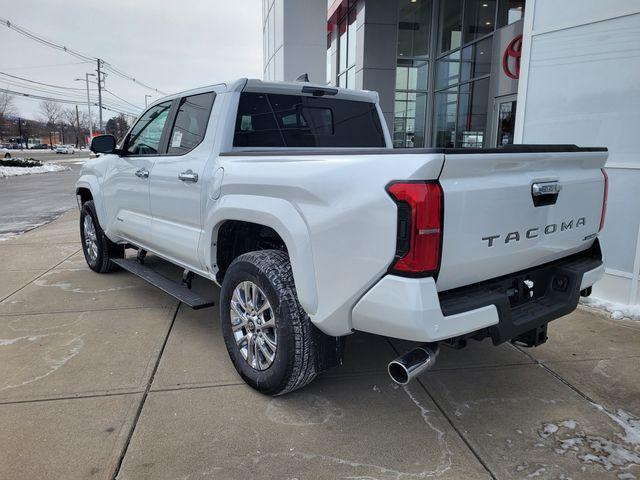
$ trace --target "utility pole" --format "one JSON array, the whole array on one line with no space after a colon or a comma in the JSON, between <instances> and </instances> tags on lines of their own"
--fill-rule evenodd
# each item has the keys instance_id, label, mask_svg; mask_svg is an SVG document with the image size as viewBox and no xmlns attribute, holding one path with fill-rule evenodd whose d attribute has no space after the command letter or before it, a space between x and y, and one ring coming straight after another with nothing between
<instances>
[{"instance_id":1,"label":"utility pole","mask_svg":"<svg viewBox=\"0 0 640 480\"><path fill-rule=\"evenodd\" d=\"M103 62L99 59L97 59L97 77L98 89L99 123L99 131L104 134L103 129L102 106L102 97L101 93L102 87L101 82L102 84L101 62Z\"/></svg>"},{"instance_id":2,"label":"utility pole","mask_svg":"<svg viewBox=\"0 0 640 480\"><path fill-rule=\"evenodd\" d=\"M76 148L78 148L80 147L79 142L80 128L79 115L78 106L76 103L75 107L76 113L77 126L76 135Z\"/></svg>"},{"instance_id":3,"label":"utility pole","mask_svg":"<svg viewBox=\"0 0 640 480\"><path fill-rule=\"evenodd\" d=\"M147 99L152 97L152 95L145 94L145 107L146 109L148 105L148 101Z\"/></svg>"},{"instance_id":4,"label":"utility pole","mask_svg":"<svg viewBox=\"0 0 640 480\"><path fill-rule=\"evenodd\" d=\"M18 120L19 132L20 142L21 144L23 139L22 132L22 120L19 116Z\"/></svg>"},{"instance_id":5,"label":"utility pole","mask_svg":"<svg viewBox=\"0 0 640 480\"><path fill-rule=\"evenodd\" d=\"M89 76L93 76L95 77L97 75L90 73L85 73L85 78L87 93L87 104L89 120L89 130L90 136L89 134L90 142L93 137L93 131L91 113L91 108L90 106L91 104L89 92ZM80 78L76 78L75 81L82 81L82 79Z\"/></svg>"}]
</instances>

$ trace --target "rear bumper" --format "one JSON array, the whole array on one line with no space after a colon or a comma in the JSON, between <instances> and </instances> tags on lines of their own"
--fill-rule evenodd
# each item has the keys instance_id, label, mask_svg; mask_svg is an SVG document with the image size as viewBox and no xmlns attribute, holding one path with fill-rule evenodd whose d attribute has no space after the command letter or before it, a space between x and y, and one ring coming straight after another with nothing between
<instances>
[{"instance_id":1,"label":"rear bumper","mask_svg":"<svg viewBox=\"0 0 640 480\"><path fill-rule=\"evenodd\" d=\"M569 313L576 308L581 291L589 287L602 277L604 272L599 245L597 240L590 249L554 262L491 280L445 292L438 292L433 278L406 278L387 274L363 296L352 311L353 329L391 337L423 342L432 342L467 336L491 336L495 344L502 343ZM524 280L535 283L530 291L525 285Z\"/></svg>"}]
</instances>

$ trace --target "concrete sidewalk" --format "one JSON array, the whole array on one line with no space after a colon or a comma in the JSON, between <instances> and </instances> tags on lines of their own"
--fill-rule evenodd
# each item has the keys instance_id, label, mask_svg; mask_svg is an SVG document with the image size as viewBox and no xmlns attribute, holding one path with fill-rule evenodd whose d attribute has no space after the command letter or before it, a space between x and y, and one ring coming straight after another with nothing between
<instances>
[{"instance_id":1,"label":"concrete sidewalk","mask_svg":"<svg viewBox=\"0 0 640 480\"><path fill-rule=\"evenodd\" d=\"M0 243L0 479L247 479L318 479L349 478L369 479L480 478L601 479L633 480L640 475L640 323L614 321L584 308L552 324L547 345L527 350L476 342L460 352L444 349L436 369L404 389L391 384L384 370L387 362L410 345L404 342L359 334L348 337L345 365L326 373L305 389L283 397L267 398L245 386L231 365L220 334L216 309L193 312L125 271L101 276L86 268L78 239L78 215L74 210L48 225ZM218 294L214 285L199 280L195 288ZM176 270L163 264L169 275Z\"/></svg>"}]
</instances>

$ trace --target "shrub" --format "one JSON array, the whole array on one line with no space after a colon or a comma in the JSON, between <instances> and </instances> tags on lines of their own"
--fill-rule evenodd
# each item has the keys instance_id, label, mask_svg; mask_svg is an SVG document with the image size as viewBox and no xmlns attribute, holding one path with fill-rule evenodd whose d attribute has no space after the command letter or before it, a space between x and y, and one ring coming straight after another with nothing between
<instances>
[{"instance_id":1,"label":"shrub","mask_svg":"<svg viewBox=\"0 0 640 480\"><path fill-rule=\"evenodd\" d=\"M16 158L10 159L0 159L0 166L9 167L38 167L44 165L41 161L31 158L26 159Z\"/></svg>"}]
</instances>

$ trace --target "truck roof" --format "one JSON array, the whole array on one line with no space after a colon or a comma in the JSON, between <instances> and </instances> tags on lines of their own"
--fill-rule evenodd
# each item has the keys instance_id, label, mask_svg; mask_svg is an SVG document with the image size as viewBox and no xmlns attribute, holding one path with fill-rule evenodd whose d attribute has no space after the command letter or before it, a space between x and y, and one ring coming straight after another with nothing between
<instances>
[{"instance_id":1,"label":"truck roof","mask_svg":"<svg viewBox=\"0 0 640 480\"><path fill-rule=\"evenodd\" d=\"M348 89L307 82L285 82L265 81L258 79L241 78L233 80L212 84L183 91L162 97L153 102L150 106L170 100L179 97L201 93L208 91L213 87L223 87L228 92L241 91L245 90L248 91L283 94L301 94L303 87L319 90L331 90L337 92L331 97L349 100L362 101L378 103L378 93L374 91Z\"/></svg>"}]
</instances>

